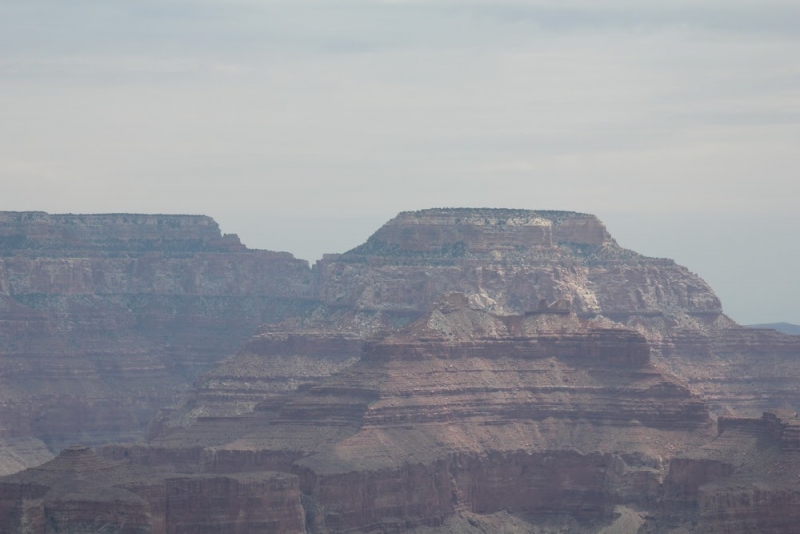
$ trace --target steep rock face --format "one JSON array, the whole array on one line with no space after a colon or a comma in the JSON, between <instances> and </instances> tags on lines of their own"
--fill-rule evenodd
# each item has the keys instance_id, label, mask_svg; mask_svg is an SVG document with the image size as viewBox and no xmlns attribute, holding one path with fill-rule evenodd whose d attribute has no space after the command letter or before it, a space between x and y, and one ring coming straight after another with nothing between
<instances>
[{"instance_id":1,"label":"steep rock face","mask_svg":"<svg viewBox=\"0 0 800 534\"><path fill-rule=\"evenodd\" d=\"M605 318L642 333L654 347L654 364L686 381L696 393L706 395L715 414L732 410L754 416L767 409L800 407L799 337L741 327L722 313L721 303L707 284L692 272L668 259L648 258L618 246L595 216L566 212L488 209L435 209L402 213L382 227L362 245L342 255L328 255L315 265L321 300L329 306L351 307L363 312L399 310L420 314L431 310L442 294L453 291L468 295L471 306L502 314L518 314L538 311L541 302L560 302L580 316Z\"/></svg>"},{"instance_id":2,"label":"steep rock face","mask_svg":"<svg viewBox=\"0 0 800 534\"><path fill-rule=\"evenodd\" d=\"M138 435L160 407L166 405L200 373L225 354L233 352L260 325L302 313L313 304L313 290L307 264L288 254L246 250L235 235L222 235L214 220L204 216L78 215L50 215L38 212L0 213L0 421L0 437L37 436L56 448L70 441L98 442Z\"/></svg>"},{"instance_id":3,"label":"steep rock face","mask_svg":"<svg viewBox=\"0 0 800 534\"><path fill-rule=\"evenodd\" d=\"M468 307L500 316L565 312L611 329L621 325L637 331L652 345L654 365L673 374L709 399L712 410L721 413L730 408L747 413L800 404L799 339L769 331L743 329L722 314L719 300L700 278L670 260L647 258L618 246L596 216L567 212L484 209L433 209L399 214L359 247L344 254L326 256L312 269L289 254L246 250L234 235L222 235L211 218L199 216L125 215L50 215L36 212L0 213L0 436L38 436L55 448L73 440L93 443L137 437L158 408L173 403L197 376L228 354L235 354L207 375L202 375L182 407L163 413L152 427L152 437L161 437L200 418L213 418L194 427L198 440L193 455L219 441L213 428L230 424L226 417L250 414L255 419L273 418L298 388L307 388L355 361L363 343L375 341L433 310L444 294L454 291L465 294ZM569 343L585 348L594 334L576 334ZM264 328L242 349L241 344L264 323L281 325ZM503 339L492 346L512 351L513 342ZM538 333L540 346L548 336Z\"/></svg>"},{"instance_id":4,"label":"steep rock face","mask_svg":"<svg viewBox=\"0 0 800 534\"><path fill-rule=\"evenodd\" d=\"M219 417L241 415L257 409L262 413L278 410L297 389L313 384L355 363L361 357L364 341L360 336L332 330L299 330L284 324L281 328L266 327L248 341L238 353L224 360L197 381L185 402L177 408L163 410L150 429L150 436L169 434L171 428L186 426L200 417Z\"/></svg>"},{"instance_id":5,"label":"steep rock face","mask_svg":"<svg viewBox=\"0 0 800 534\"><path fill-rule=\"evenodd\" d=\"M722 533L782 533L795 531L798 519L798 482L800 478L800 457L795 447L795 441L800 422L794 412L778 412L765 412L761 418L721 417L718 422L719 434L716 439L702 446L686 452L684 457L673 460L665 483L664 508L668 517L673 514L683 515L694 514L697 532Z\"/></svg>"},{"instance_id":6,"label":"steep rock face","mask_svg":"<svg viewBox=\"0 0 800 534\"><path fill-rule=\"evenodd\" d=\"M407 335L369 347L359 364L311 389L307 395L286 405L276 425L312 420L321 425L339 425L358 420L356 433L296 462L301 476L301 486L326 512L324 532L352 529L391 528L392 518L401 524L438 524L460 509L483 514L504 510L540 514L567 513L577 518L602 517L617 499L657 499L659 457L669 456L669 444L685 443L691 433L702 434L709 424L707 409L683 387L652 368L645 339L629 331L604 328L572 316L497 317L465 308L447 313L435 311ZM642 481L652 477L651 492L632 496L629 489L637 475ZM629 467L627 476L615 471L614 462ZM407 487L417 488L413 496L402 492ZM618 453L628 452L627 463Z\"/></svg>"},{"instance_id":7,"label":"steep rock face","mask_svg":"<svg viewBox=\"0 0 800 534\"><path fill-rule=\"evenodd\" d=\"M433 209L402 213L382 227L362 245L344 254L326 256L314 267L319 271L321 298L330 305L354 306L358 309L413 309L427 313L441 294L453 291L468 294L488 310L505 313L522 313L537 309L540 300L551 302L562 299L570 302L573 310L582 313L645 315L673 313L686 321L692 313L719 314L722 306L711 290L700 278L669 260L647 258L618 246L598 219L592 215L566 212L490 209Z\"/></svg>"},{"instance_id":8,"label":"steep rock face","mask_svg":"<svg viewBox=\"0 0 800 534\"><path fill-rule=\"evenodd\" d=\"M150 252L157 250L173 253L191 253L205 250L224 251L246 251L234 234L220 235L218 225L208 216L174 215L106 214L91 215L51 214L43 212L0 212L0 235L3 256L60 257L126 256L132 252Z\"/></svg>"},{"instance_id":9,"label":"steep rock face","mask_svg":"<svg viewBox=\"0 0 800 534\"><path fill-rule=\"evenodd\" d=\"M676 329L664 336L657 345L660 355L657 359L658 365L667 369L686 380L694 391L703 396L715 412L724 414L729 408L742 415L757 416L765 410L784 409L797 410L800 405L800 338L772 330L744 328L737 325L720 325L711 323L697 329Z\"/></svg>"},{"instance_id":10,"label":"steep rock face","mask_svg":"<svg viewBox=\"0 0 800 534\"><path fill-rule=\"evenodd\" d=\"M91 533L110 532L149 534L269 532L281 534L304 533L304 518L297 477L287 474L262 472L249 475L226 475L178 474L167 471L142 468L133 469L123 462L111 462L100 457L86 447L74 446L64 450L57 458L40 466L0 479L0 524L5 532L40 534L55 532Z\"/></svg>"},{"instance_id":11,"label":"steep rock face","mask_svg":"<svg viewBox=\"0 0 800 534\"><path fill-rule=\"evenodd\" d=\"M64 531L82 533L97 532L108 528L128 534L147 532L150 524L146 502L130 492L119 488L99 487L91 479L95 477L115 477L118 467L93 454L91 450L81 446L74 446L64 450L57 458L38 467L0 480L0 522L8 532L57 532Z\"/></svg>"},{"instance_id":12,"label":"steep rock face","mask_svg":"<svg viewBox=\"0 0 800 534\"><path fill-rule=\"evenodd\" d=\"M149 446L126 449L135 464L153 465L175 456L194 456L203 470L222 474L277 469L299 475L308 527L312 532L372 531L401 532L415 526L439 527L451 516L465 512L486 514L504 510L540 514L568 514L585 521L609 517L615 504L658 501L668 459L681 447L711 439L710 420L704 404L679 383L651 366L646 338L603 319L591 320L557 310L521 316L501 316L470 308L468 296L447 295L434 311L402 333L368 345L360 361L289 399L277 415L264 416L257 411L237 417L200 419L190 427L152 440ZM121 448L105 452L119 457Z\"/></svg>"},{"instance_id":13,"label":"steep rock face","mask_svg":"<svg viewBox=\"0 0 800 534\"><path fill-rule=\"evenodd\" d=\"M434 308L446 292L465 293L470 307L504 315L559 310L637 330L651 343L655 365L689 383L694 392L706 395L714 412L723 413L730 408L747 414L800 403L800 370L795 355L800 353L800 340L770 332L744 329L722 314L720 302L705 282L671 260L647 258L618 246L598 219L592 215L564 212L489 209L437 209L402 213L382 227L362 245L342 255L327 255L313 267L316 291L323 305L297 322L270 330L270 336L318 337L317 331L339 334L366 341L377 339ZM289 362L281 357L286 350L263 343L263 333L239 354L227 360L220 369L201 379L187 404L162 417L168 428L189 424L199 415L233 415L255 407L261 394L264 409L287 393L286 383L306 386L322 376L310 361L327 362L326 350L318 347L306 356L296 353ZM285 376L281 383L263 377ZM300 370L300 360L306 361L307 372ZM163 430L159 422L153 436Z\"/></svg>"},{"instance_id":14,"label":"steep rock face","mask_svg":"<svg viewBox=\"0 0 800 534\"><path fill-rule=\"evenodd\" d=\"M229 532L274 532L280 534L303 533L305 521L296 476L273 473L256 473L251 475L225 476L189 476L167 478L165 487L167 532L171 534L191 534Z\"/></svg>"},{"instance_id":15,"label":"steep rock face","mask_svg":"<svg viewBox=\"0 0 800 534\"><path fill-rule=\"evenodd\" d=\"M491 519L496 514L569 518L570 531L596 531L610 522L636 525L650 532L666 532L678 526L688 532L783 532L791 524L800 463L795 459L800 425L794 413L769 413L758 419L722 417L714 430L706 405L679 382L653 366L645 337L604 318L587 319L554 306L522 316L497 315L473 308L467 295L448 294L424 318L382 341L368 343L363 357L353 365L299 392L285 394L283 408L197 419L191 426L154 438L149 444L105 448L102 461L66 451L56 462L0 480L0 521L47 522L58 513L80 525L89 524L91 496L98 486L115 488L101 507L104 518L135 517L134 503L149 514L152 532L230 532L248 528L282 532L405 532L415 527L446 530L454 517ZM64 480L64 472L80 473L82 509L68 513L36 504L60 499L58 490L49 498L53 472ZM72 453L69 470L57 467ZM297 338L298 346L307 346L309 339Z\"/></svg>"},{"instance_id":16,"label":"steep rock face","mask_svg":"<svg viewBox=\"0 0 800 534\"><path fill-rule=\"evenodd\" d=\"M551 248L558 244L580 245L597 247L613 241L603 225L595 216L569 212L486 209L434 209L416 213L406 212L402 213L379 229L361 248L365 250L384 250L390 253L454 253L486 253L498 250L516 250L534 247Z\"/></svg>"},{"instance_id":17,"label":"steep rock face","mask_svg":"<svg viewBox=\"0 0 800 534\"><path fill-rule=\"evenodd\" d=\"M780 534L795 531L800 520L800 490L796 486L777 488L732 482L727 484L721 484L704 487L700 501L702 531L714 534L748 532L756 532L768 534Z\"/></svg>"},{"instance_id":18,"label":"steep rock face","mask_svg":"<svg viewBox=\"0 0 800 534\"><path fill-rule=\"evenodd\" d=\"M309 315L271 330L270 336L318 337L318 332L338 333L367 342L397 329L433 309L444 293L459 292L468 296L470 306L502 314L534 313L552 302L564 312L573 311L584 317L607 317L640 330L659 349L669 343L671 333L679 330L706 335L706 323L734 324L722 315L719 302L702 280L670 260L646 258L618 246L596 216L567 212L492 209L434 209L402 213L382 227L361 246L342 255L327 255L314 266L315 287L322 305ZM311 361L331 361L320 347L305 355L297 352L287 362L285 348L265 344L263 333L246 348L200 381L185 405L160 416L152 435L192 422L197 416L238 414L255 406L257 394L267 399L285 394L289 384L311 384L317 375L322 376ZM288 379L280 383L263 377L280 375ZM301 359L309 372L300 371Z\"/></svg>"}]
</instances>

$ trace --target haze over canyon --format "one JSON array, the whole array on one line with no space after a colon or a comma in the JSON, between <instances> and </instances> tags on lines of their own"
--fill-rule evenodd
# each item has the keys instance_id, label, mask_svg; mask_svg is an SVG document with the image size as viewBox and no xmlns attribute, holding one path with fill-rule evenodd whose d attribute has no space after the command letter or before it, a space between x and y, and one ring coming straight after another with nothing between
<instances>
[{"instance_id":1,"label":"haze over canyon","mask_svg":"<svg viewBox=\"0 0 800 534\"><path fill-rule=\"evenodd\" d=\"M701 277L669 259L648 257L620 246L598 218L588 213L507 209L443 208L399 213L353 250L324 256L312 265L287 253L249 249L208 216L123 214L57 215L40 212L0 212L0 474L0 531L43 533L68 532L167 533L511 532L790 533L800 518L800 337L765 328L746 328L725 315L721 301Z\"/></svg>"}]
</instances>

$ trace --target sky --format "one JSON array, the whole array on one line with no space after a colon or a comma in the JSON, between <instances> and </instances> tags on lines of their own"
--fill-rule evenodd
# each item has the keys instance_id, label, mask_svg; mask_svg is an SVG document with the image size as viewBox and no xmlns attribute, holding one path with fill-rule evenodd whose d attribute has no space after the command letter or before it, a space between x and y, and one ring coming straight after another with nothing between
<instances>
[{"instance_id":1,"label":"sky","mask_svg":"<svg viewBox=\"0 0 800 534\"><path fill-rule=\"evenodd\" d=\"M743 324L784 321L800 324L800 175L800 4L795 0L552 1L256 0L23 1L0 1L0 210L40 210L55 213L203 213L215 217L224 232L237 233L250 248L285 250L310 261L355 247L399 211L436 207L498 207L572 210L597 214L620 244L651 256L673 258L704 278L720 296L725 312Z\"/></svg>"}]
</instances>

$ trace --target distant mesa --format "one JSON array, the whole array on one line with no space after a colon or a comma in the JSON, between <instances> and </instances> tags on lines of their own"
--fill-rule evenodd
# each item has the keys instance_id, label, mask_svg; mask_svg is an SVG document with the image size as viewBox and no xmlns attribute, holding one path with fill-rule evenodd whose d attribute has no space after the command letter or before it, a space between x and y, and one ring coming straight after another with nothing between
<instances>
[{"instance_id":1,"label":"distant mesa","mask_svg":"<svg viewBox=\"0 0 800 534\"><path fill-rule=\"evenodd\" d=\"M550 248L560 245L595 248L615 244L602 222L593 215L574 212L476 208L441 208L401 213L384 225L370 237L366 243L350 252L365 254L441 254L457 256L509 251L520 252L538 248Z\"/></svg>"},{"instance_id":2,"label":"distant mesa","mask_svg":"<svg viewBox=\"0 0 800 534\"><path fill-rule=\"evenodd\" d=\"M50 214L43 212L0 212L0 252L3 256L14 255L58 256L116 256L147 252L177 253L208 252L231 252L248 250L235 234L221 234L218 224L210 217L202 215L88 214Z\"/></svg>"},{"instance_id":3,"label":"distant mesa","mask_svg":"<svg viewBox=\"0 0 800 534\"><path fill-rule=\"evenodd\" d=\"M757 324L745 325L750 328L763 329L772 329L781 332L785 334L794 335L800 335L800 325L783 322L777 323L771 323Z\"/></svg>"}]
</instances>

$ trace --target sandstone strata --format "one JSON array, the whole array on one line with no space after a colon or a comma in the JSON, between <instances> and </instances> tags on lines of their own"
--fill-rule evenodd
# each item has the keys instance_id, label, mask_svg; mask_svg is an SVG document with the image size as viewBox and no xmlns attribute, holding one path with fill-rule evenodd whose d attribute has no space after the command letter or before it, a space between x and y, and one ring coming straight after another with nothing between
<instances>
[{"instance_id":1,"label":"sandstone strata","mask_svg":"<svg viewBox=\"0 0 800 534\"><path fill-rule=\"evenodd\" d=\"M215 532L273 532L279 534L304 533L304 520L297 477L287 474L264 472L240 475L177 474L161 469L132 468L124 463L105 460L86 447L75 446L65 449L55 460L0 480L0 524L5 532L40 534L55 532L91 533L102 532L167 534Z\"/></svg>"},{"instance_id":2,"label":"sandstone strata","mask_svg":"<svg viewBox=\"0 0 800 534\"><path fill-rule=\"evenodd\" d=\"M314 292L320 303L313 313L270 332L302 337L305 332L338 332L367 341L401 327L431 310L444 293L458 292L466 294L472 307L500 314L536 313L544 302L586 318L603 318L639 331L652 344L656 365L686 381L695 392L705 396L716 414L730 409L755 416L764 410L800 404L800 369L794 356L800 352L800 340L771 331L744 329L724 315L718 298L702 279L671 260L645 257L619 246L595 216L568 212L488 209L434 209L402 213L379 229L364 244L344 254L328 254L313 267ZM248 396L256 383L268 386L259 376L273 372L276 356L255 338L252 344L214 373L225 376L224 384L213 375L203 378L188 404L164 416L171 425L186 424L202 413L226 414L241 413L242 408L254 406L254 399L243 404L235 399ZM299 383L307 384L310 377L299 371ZM317 358L325 351L316 349L310 357Z\"/></svg>"},{"instance_id":3,"label":"sandstone strata","mask_svg":"<svg viewBox=\"0 0 800 534\"><path fill-rule=\"evenodd\" d=\"M174 401L196 375L243 343L259 325L303 313L313 292L307 264L288 254L247 250L234 235L222 235L213 219L202 216L82 215L50 215L38 212L0 213L0 437L36 436L57 448L72 441L97 442L138 435L160 407Z\"/></svg>"},{"instance_id":4,"label":"sandstone strata","mask_svg":"<svg viewBox=\"0 0 800 534\"><path fill-rule=\"evenodd\" d=\"M320 298L328 305L352 306L358 309L411 310L426 313L443 293L458 292L470 295L474 302L488 310L503 313L522 313L537 309L540 300L570 302L573 310L582 314L603 314L625 318L671 314L680 322L692 325L692 317L721 314L721 305L711 290L700 278L670 260L647 258L618 246L595 216L568 212L485 209L443 209L402 213L382 227L361 246L342 255L326 255L315 267L319 272Z\"/></svg>"},{"instance_id":5,"label":"sandstone strata","mask_svg":"<svg viewBox=\"0 0 800 534\"><path fill-rule=\"evenodd\" d=\"M603 316L639 330L653 343L658 355L669 356L675 363L671 371L692 380L697 392L713 389L717 376L692 376L680 357L705 344L712 358L726 351L723 334L742 330L722 315L719 300L702 280L670 260L649 259L619 247L596 216L568 212L450 208L403 213L379 229L365 244L342 255L328 255L311 269L288 254L247 250L234 235L222 235L211 218L201 216L45 215L43 212L5 213L0 217L0 373L3 381L1 431L5 436L38 436L56 448L71 441L97 442L137 436L158 409L172 403L197 375L236 350L258 326L297 317L301 327L260 334L282 336L339 336L369 341L430 311L442 294L453 291L467 294L472 305L501 315L535 311L541 302L562 302L583 317ZM239 413L256 405L256 391L305 384L340 367L317 363L323 349L287 354L283 348L263 359L264 342L254 341L239 356L200 380L187 405L161 416L166 428L201 416ZM789 387L781 398L752 402L752 389L729 398L717 394L720 407L743 400L743 406L757 410L791 402L797 396ZM277 357L290 374L276 372ZM736 338L726 346L740 348Z\"/></svg>"},{"instance_id":6,"label":"sandstone strata","mask_svg":"<svg viewBox=\"0 0 800 534\"><path fill-rule=\"evenodd\" d=\"M648 531L779 532L794 521L798 425L788 416L742 417L766 409L795 408L800 401L799 339L772 331L743 329L724 315L718 299L700 278L670 260L647 258L618 246L595 216L566 212L509 210L440 209L400 214L353 251L325 257L312 268L286 254L249 251L205 217L4 215L0 232L0 335L4 436L40 436L55 446L67 439L99 441L137 435L156 408L168 403L200 373L227 354L234 354L197 380L184 405L161 413L146 444L106 446L102 453L119 477L77 475L80 487L41 484L48 497L26 495L17 483L43 479L34 469L2 482L12 484L2 506L8 524L121 524L123 515L146 531L200 531L217 518L246 517L246 525L286 525L286 532L399 531L464 525L531 523L525 517L564 517L571 531L633 524ZM276 515L260 516L240 500L268 492L283 487ZM252 528L226 518L216 531ZM192 496L170 504L170 487ZM722 415L716 437L708 409ZM257 325L271 322L237 350Z\"/></svg>"},{"instance_id":7,"label":"sandstone strata","mask_svg":"<svg viewBox=\"0 0 800 534\"><path fill-rule=\"evenodd\" d=\"M800 515L797 505L800 501L800 458L797 447L797 437L800 424L795 412L765 412L761 418L721 417L718 424L719 435L714 441L685 453L683 457L673 461L665 482L667 511L684 515L688 509L696 513L696 531L714 533L740 533L753 532L777 534L795 531Z\"/></svg>"},{"instance_id":8,"label":"sandstone strata","mask_svg":"<svg viewBox=\"0 0 800 534\"><path fill-rule=\"evenodd\" d=\"M602 317L642 333L652 345L656 365L688 382L693 391L705 397L714 413L736 412L756 416L765 410L800 407L799 338L768 330L743 328L723 314L720 301L701 278L669 259L648 258L619 246L595 216L568 212L480 209L438 209L402 213L382 227L361 246L342 255L328 255L316 265L321 300L330 306L348 306L364 312L376 310L422 314L430 310L441 294L451 291L467 294L472 306L502 314L520 314L538 311L541 302L562 303L581 317Z\"/></svg>"},{"instance_id":9,"label":"sandstone strata","mask_svg":"<svg viewBox=\"0 0 800 534\"><path fill-rule=\"evenodd\" d=\"M711 421L704 403L673 378L663 374L650 363L650 350L645 337L605 319L589 319L556 310L519 316L497 315L471 308L468 296L452 293L439 301L435 310L400 333L368 345L362 358L350 367L289 398L277 414L250 413L235 417L202 418L189 427L152 440L150 445L105 449L108 457L126 458L138 465L173 465L220 474L275 470L298 475L308 527L313 532L375 531L400 532L413 527L440 527L450 518L464 513L491 514L505 510L523 514L568 515L581 522L607 521L617 504L645 505L659 500L669 458L682 448L712 439Z\"/></svg>"},{"instance_id":10,"label":"sandstone strata","mask_svg":"<svg viewBox=\"0 0 800 534\"><path fill-rule=\"evenodd\" d=\"M538 311L543 303L560 303L561 311L573 311L583 317L606 317L640 330L659 349L671 332L681 329L706 336L707 323L734 325L722 315L718 299L700 278L669 260L647 258L618 246L599 220L592 215L566 212L490 209L435 209L402 213L382 227L362 245L344 254L327 255L312 268L318 306L312 313L271 331L270 335L317 336L316 332L340 333L353 339L372 340L400 328L431 310L444 293L459 292L469 296L470 306L501 314L524 314ZM202 379L186 405L162 415L154 432L193 421L196 416L233 414L253 405L254 401L238 401L269 385L261 377L293 363L275 361L282 348L273 355L257 337L241 354L226 361L220 369ZM315 349L308 355L295 354L293 358L319 358L324 350ZM298 372L298 384L307 384L310 377Z\"/></svg>"}]
</instances>

